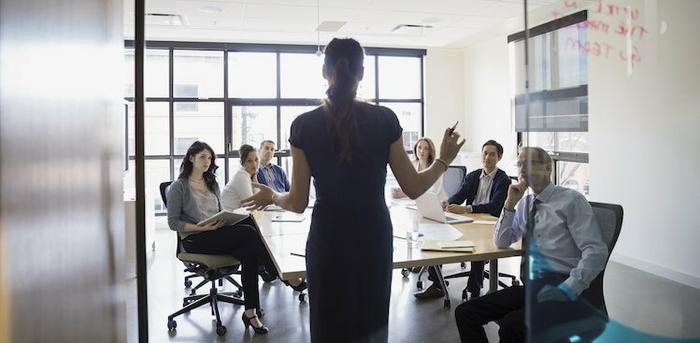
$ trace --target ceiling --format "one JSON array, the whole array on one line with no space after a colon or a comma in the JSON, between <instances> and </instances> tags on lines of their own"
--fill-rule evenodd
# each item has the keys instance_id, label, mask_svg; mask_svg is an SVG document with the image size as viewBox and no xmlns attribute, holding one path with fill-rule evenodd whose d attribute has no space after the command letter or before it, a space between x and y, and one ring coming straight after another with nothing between
<instances>
[{"instance_id":1,"label":"ceiling","mask_svg":"<svg viewBox=\"0 0 700 343\"><path fill-rule=\"evenodd\" d=\"M288 0L146 0L146 12L179 16L178 21L164 17L147 17L146 40L236 42L291 44L315 44L319 41L323 44L334 37L353 37L366 46L429 48L434 47L453 47L511 18L522 16L523 0ZM125 38L134 38L134 12L133 1L126 1L124 15ZM317 32L316 28L325 21L332 22L345 22L336 32ZM530 9L553 3L558 0L530 0L527 5ZM425 25L430 27L391 32L398 25ZM333 27L332 23L326 23L322 26Z\"/></svg>"}]
</instances>

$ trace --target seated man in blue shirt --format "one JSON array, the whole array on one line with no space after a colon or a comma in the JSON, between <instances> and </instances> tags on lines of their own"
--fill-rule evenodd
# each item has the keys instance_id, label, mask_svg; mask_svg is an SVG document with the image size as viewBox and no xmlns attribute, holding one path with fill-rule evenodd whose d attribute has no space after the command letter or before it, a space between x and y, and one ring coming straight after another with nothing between
<instances>
[{"instance_id":1,"label":"seated man in blue shirt","mask_svg":"<svg viewBox=\"0 0 700 343\"><path fill-rule=\"evenodd\" d=\"M495 226L494 243L500 248L507 247L525 237L533 242L523 242L533 262L528 273L521 270L521 277L525 286L513 286L461 304L456 308L455 317L462 342L488 342L483 326L490 321L499 321L499 335L501 342L525 342L525 287L529 289L533 297L528 309L534 312L527 327L534 333L548 323L559 322L577 318L589 307L583 305L579 297L593 302L586 290L594 279L604 267L607 260L608 251L590 205L583 195L574 190L553 185L550 180L552 169L552 159L542 148L530 147L521 149L518 159L519 183L510 185L502 213ZM523 197L529 186L534 194ZM531 217L534 224L528 226ZM542 309L557 309L555 312ZM527 275L533 279L528 281Z\"/></svg>"},{"instance_id":2,"label":"seated man in blue shirt","mask_svg":"<svg viewBox=\"0 0 700 343\"><path fill-rule=\"evenodd\" d=\"M265 140L260 145L259 153L260 155L260 167L256 177L259 183L264 184L272 188L276 192L288 192L290 189L290 185L286 174L282 168L270 162L274 156L275 148L275 142L270 140Z\"/></svg>"},{"instance_id":3,"label":"seated man in blue shirt","mask_svg":"<svg viewBox=\"0 0 700 343\"><path fill-rule=\"evenodd\" d=\"M499 216L505 200L508 188L511 182L510 177L496 166L503 156L503 146L494 140L489 140L483 144L481 153L482 167L471 172L465 176L459 191L442 204L446 211L459 214L466 213L488 213L496 217ZM471 267L467 285L467 289L473 299L478 297L483 284L484 274L484 261L479 261L471 262ZM434 266L430 266L428 279L434 282L424 291L414 295L419 299L426 299L442 297L444 293L438 281Z\"/></svg>"}]
</instances>

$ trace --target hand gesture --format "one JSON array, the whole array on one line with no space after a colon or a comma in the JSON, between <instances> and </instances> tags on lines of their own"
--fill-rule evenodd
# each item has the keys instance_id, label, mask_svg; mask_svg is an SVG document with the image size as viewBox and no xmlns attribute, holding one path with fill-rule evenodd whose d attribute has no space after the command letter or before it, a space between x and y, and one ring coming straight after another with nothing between
<instances>
[{"instance_id":1,"label":"hand gesture","mask_svg":"<svg viewBox=\"0 0 700 343\"><path fill-rule=\"evenodd\" d=\"M528 187L528 186L524 179L520 178L517 184L510 184L507 196L504 207L507 209L512 211L517 203L524 195Z\"/></svg>"},{"instance_id":2,"label":"hand gesture","mask_svg":"<svg viewBox=\"0 0 700 343\"><path fill-rule=\"evenodd\" d=\"M445 161L449 165L454 159L465 142L465 139L463 139L458 143L460 137L459 133L453 130L453 128L447 128L444 133L443 139L440 148L440 154L439 158Z\"/></svg>"},{"instance_id":3,"label":"hand gesture","mask_svg":"<svg viewBox=\"0 0 700 343\"><path fill-rule=\"evenodd\" d=\"M256 188L260 190L252 196L245 199L241 200L241 206L251 211L261 209L273 203L274 191L269 187L265 185L254 182L252 184L253 188Z\"/></svg>"}]
</instances>

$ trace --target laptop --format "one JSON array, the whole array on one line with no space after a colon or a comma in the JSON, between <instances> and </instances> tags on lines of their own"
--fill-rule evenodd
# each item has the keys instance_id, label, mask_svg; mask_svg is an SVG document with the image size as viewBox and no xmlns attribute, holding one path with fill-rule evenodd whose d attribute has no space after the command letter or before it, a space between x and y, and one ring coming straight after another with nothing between
<instances>
[{"instance_id":1,"label":"laptop","mask_svg":"<svg viewBox=\"0 0 700 343\"><path fill-rule=\"evenodd\" d=\"M441 223L450 224L466 223L473 222L473 218L456 214L443 211L440 201L437 194L428 191L416 199L416 207L420 214L424 217Z\"/></svg>"}]
</instances>

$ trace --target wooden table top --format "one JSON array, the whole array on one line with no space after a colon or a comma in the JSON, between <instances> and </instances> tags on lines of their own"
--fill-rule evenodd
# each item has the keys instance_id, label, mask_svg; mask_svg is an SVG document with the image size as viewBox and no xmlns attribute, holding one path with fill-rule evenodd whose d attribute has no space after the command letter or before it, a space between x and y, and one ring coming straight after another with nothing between
<instances>
[{"instance_id":1,"label":"wooden table top","mask_svg":"<svg viewBox=\"0 0 700 343\"><path fill-rule=\"evenodd\" d=\"M508 248L500 249L493 244L493 232L496 218L486 214L465 214L474 219L473 223L462 223L452 225L463 234L459 240L469 240L475 244L476 252L470 253L423 251L418 247L409 247L405 239L405 232L410 229L414 217L420 216L416 211L400 206L392 206L390 210L394 229L394 245L393 264L394 268L404 268L463 262L468 261L480 261L521 255L520 242ZM307 209L303 222L273 222L272 218L282 212L268 211L257 211L253 215L263 236L266 247L270 253L282 279L290 279L305 276L305 257L292 254L305 254L305 246L311 219L312 209ZM420 218L421 223L436 223L424 218Z\"/></svg>"}]
</instances>

